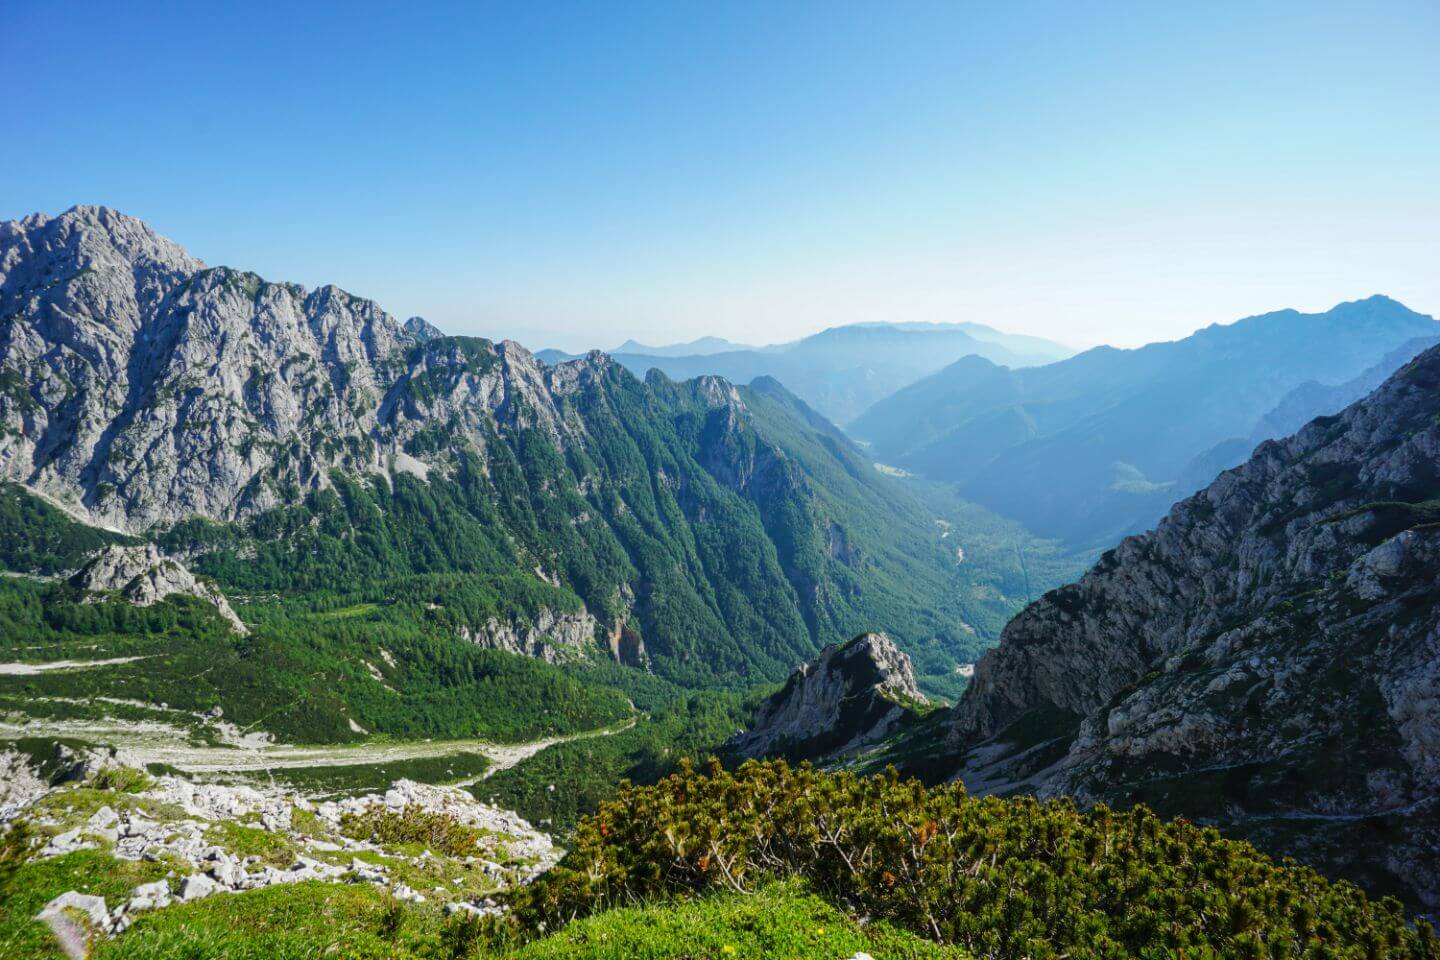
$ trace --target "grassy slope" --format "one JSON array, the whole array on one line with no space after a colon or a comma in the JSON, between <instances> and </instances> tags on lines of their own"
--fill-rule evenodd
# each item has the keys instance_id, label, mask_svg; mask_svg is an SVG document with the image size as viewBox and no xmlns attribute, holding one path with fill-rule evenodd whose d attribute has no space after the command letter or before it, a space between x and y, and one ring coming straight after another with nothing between
<instances>
[{"instance_id":1,"label":"grassy slope","mask_svg":"<svg viewBox=\"0 0 1440 960\"><path fill-rule=\"evenodd\" d=\"M134 886L162 878L169 868L169 864L119 861L100 851L83 851L62 857L26 864L0 893L0 957L34 960L64 957L55 945L47 927L34 921L35 914L53 898L69 890L105 897L111 906L125 898Z\"/></svg>"},{"instance_id":2,"label":"grassy slope","mask_svg":"<svg viewBox=\"0 0 1440 960\"><path fill-rule=\"evenodd\" d=\"M355 958L397 958L480 956L521 960L680 960L684 958L844 958L865 950L880 960L918 960L965 957L960 951L940 947L878 923L864 929L833 907L795 885L775 885L754 896L721 895L675 904L657 904L618 910L572 923L558 932L517 947L480 948L475 929L459 921L442 921L434 910L396 905L371 887L308 884L212 898L145 916L127 933L96 950L95 960L198 960L223 957L227 960L297 960L333 955Z\"/></svg>"}]
</instances>

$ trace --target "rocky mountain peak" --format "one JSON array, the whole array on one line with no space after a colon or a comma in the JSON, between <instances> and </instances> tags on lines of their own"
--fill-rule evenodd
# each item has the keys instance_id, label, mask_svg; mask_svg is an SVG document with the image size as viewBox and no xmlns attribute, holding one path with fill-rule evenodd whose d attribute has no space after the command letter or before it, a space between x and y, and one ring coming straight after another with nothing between
<instances>
[{"instance_id":1,"label":"rocky mountain peak","mask_svg":"<svg viewBox=\"0 0 1440 960\"><path fill-rule=\"evenodd\" d=\"M140 221L104 208L77 207L55 218L35 216L0 227L0 474L51 495L96 522L132 531L194 515L225 519L275 505L282 490L320 487L332 467L375 469L380 461L374 438L378 402L395 379L414 338L374 303L329 286L313 291L224 267L209 268Z\"/></svg>"},{"instance_id":2,"label":"rocky mountain peak","mask_svg":"<svg viewBox=\"0 0 1440 960\"><path fill-rule=\"evenodd\" d=\"M32 250L46 253L57 259L66 258L75 259L83 269L122 263L133 265L146 264L165 267L177 273L193 273L205 268L205 264L141 220L104 206L77 205L54 217L41 213L32 214L17 221L0 222L0 245L6 246L23 239Z\"/></svg>"},{"instance_id":3,"label":"rocky mountain peak","mask_svg":"<svg viewBox=\"0 0 1440 960\"><path fill-rule=\"evenodd\" d=\"M417 342L422 343L445 336L441 330L422 317L418 316L412 316L405 321L403 325L404 330Z\"/></svg>"},{"instance_id":4,"label":"rocky mountain peak","mask_svg":"<svg viewBox=\"0 0 1440 960\"><path fill-rule=\"evenodd\" d=\"M864 633L847 642L828 646L816 659L797 668L782 689L763 703L751 728L730 742L734 752L745 757L781 756L793 759L829 759L852 755L878 743L901 728L926 701L916 685L910 658L884 633Z\"/></svg>"}]
</instances>

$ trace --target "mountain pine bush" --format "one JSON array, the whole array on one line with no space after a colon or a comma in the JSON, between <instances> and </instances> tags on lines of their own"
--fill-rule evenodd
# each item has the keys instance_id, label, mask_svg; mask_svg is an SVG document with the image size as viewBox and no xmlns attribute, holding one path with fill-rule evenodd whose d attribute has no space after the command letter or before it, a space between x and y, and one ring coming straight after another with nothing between
<instances>
[{"instance_id":1,"label":"mountain pine bush","mask_svg":"<svg viewBox=\"0 0 1440 960\"><path fill-rule=\"evenodd\" d=\"M1182 820L1165 822L1143 806L1121 813L1102 806L1082 813L1069 800L971 798L960 783L931 788L893 773L867 778L775 762L750 762L729 773L713 762L707 776L689 766L649 788L629 785L580 825L573 851L554 871L512 897L518 920L528 925L553 924L602 909L659 896L684 898L714 889L748 893L777 878L800 878L836 904L987 958L1367 958L1435 958L1437 943L1428 923L1409 924L1397 900L1373 901L1352 884L1328 880L1311 869L1273 861L1250 846Z\"/></svg>"}]
</instances>

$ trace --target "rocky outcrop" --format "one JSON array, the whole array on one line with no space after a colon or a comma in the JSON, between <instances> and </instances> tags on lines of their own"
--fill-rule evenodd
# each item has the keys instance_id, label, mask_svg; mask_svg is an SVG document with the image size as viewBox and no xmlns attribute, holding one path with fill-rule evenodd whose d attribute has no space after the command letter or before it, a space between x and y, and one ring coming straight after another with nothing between
<instances>
[{"instance_id":1,"label":"rocky outcrop","mask_svg":"<svg viewBox=\"0 0 1440 960\"><path fill-rule=\"evenodd\" d=\"M545 369L519 344L447 337L418 317L401 324L373 303L328 286L312 291L223 267L209 268L139 221L100 207L77 207L53 219L42 214L0 224L0 465L0 474L49 495L92 522L133 532L196 515L225 521L294 501L302 492L327 486L332 468L386 474L399 457L401 468L423 475L433 449L414 459L416 436L431 428L451 430L483 451L492 423L541 428L556 438L567 432L552 394L581 389L608 361L599 355L559 368Z\"/></svg>"},{"instance_id":2,"label":"rocky outcrop","mask_svg":"<svg viewBox=\"0 0 1440 960\"><path fill-rule=\"evenodd\" d=\"M587 611L565 612L546 607L539 610L532 620L490 618L479 628L462 627L459 632L462 638L481 647L542 659L553 664L581 659L596 646L598 623Z\"/></svg>"},{"instance_id":3,"label":"rocky outcrop","mask_svg":"<svg viewBox=\"0 0 1440 960\"><path fill-rule=\"evenodd\" d=\"M248 629L232 609L224 595L210 581L198 580L179 560L163 555L153 543L134 546L114 545L103 550L71 577L70 584L84 590L97 593L117 592L130 603L139 606L149 606L175 594L189 595L213 604L238 633L247 635Z\"/></svg>"},{"instance_id":4,"label":"rocky outcrop","mask_svg":"<svg viewBox=\"0 0 1440 960\"><path fill-rule=\"evenodd\" d=\"M1440 905L1440 873L1432 865L1440 840L1440 515L1440 347L1407 364L1368 397L1335 416L1318 418L1288 439L1263 443L1249 461L1175 507L1154 532L1122 542L1077 583L1049 593L1011 621L952 714L951 745L960 755L959 774L973 790L1072 794L1085 802L1148 803L1162 811L1217 822L1268 847L1387 888L1399 887L1430 909Z\"/></svg>"},{"instance_id":5,"label":"rocky outcrop","mask_svg":"<svg viewBox=\"0 0 1440 960\"><path fill-rule=\"evenodd\" d=\"M750 758L777 756L792 759L827 760L845 758L883 741L916 716L916 708L927 703L916 684L910 659L883 633L865 633L846 643L828 647L812 662L799 666L782 689L763 702L750 729L733 739L728 746L737 755Z\"/></svg>"},{"instance_id":6,"label":"rocky outcrop","mask_svg":"<svg viewBox=\"0 0 1440 960\"><path fill-rule=\"evenodd\" d=\"M141 913L208 897L303 882L362 883L378 887L399 900L440 904L447 914L496 915L503 911L493 896L509 885L527 883L558 861L564 852L519 815L479 801L463 788L397 780L384 792L319 803L293 790L275 786L207 783L167 774L150 781L133 768L127 774L140 790L113 794L116 805L87 803L75 806L64 802L74 788L103 796L106 788L90 780L63 783L38 794L58 801L47 807L0 808L0 829L21 815L43 840L31 855L41 860L91 849L120 861L163 861L174 868L163 878L136 886L111 909L102 899L70 891L50 901L37 918L50 923L63 943L79 947L74 956L86 956L85 944L95 936L122 934ZM474 837L473 854L415 849L406 844L381 840L354 825L375 817L443 819ZM228 847L231 835L215 826L238 821L269 836L266 857ZM419 878L430 879L423 892L409 885ZM277 860L274 851L287 850L286 860Z\"/></svg>"}]
</instances>

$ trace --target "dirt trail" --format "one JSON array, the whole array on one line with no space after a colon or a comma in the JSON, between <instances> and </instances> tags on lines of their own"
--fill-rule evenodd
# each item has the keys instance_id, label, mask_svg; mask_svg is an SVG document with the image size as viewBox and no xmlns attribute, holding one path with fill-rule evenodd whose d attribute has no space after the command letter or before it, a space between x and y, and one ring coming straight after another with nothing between
<instances>
[{"instance_id":1,"label":"dirt trail","mask_svg":"<svg viewBox=\"0 0 1440 960\"><path fill-rule=\"evenodd\" d=\"M160 763L189 774L238 774L297 769L375 765L410 760L473 754L483 755L490 763L484 776L513 766L555 744L591 737L610 735L631 728L639 718L633 717L621 724L575 734L545 738L522 743L502 744L475 739L369 743L317 746L265 743L252 736L222 745L195 744L191 730L165 721L126 721L107 719L19 719L9 717L0 719L0 738L68 738L116 748L132 763L140 765Z\"/></svg>"},{"instance_id":2,"label":"dirt trail","mask_svg":"<svg viewBox=\"0 0 1440 960\"><path fill-rule=\"evenodd\" d=\"M143 656L131 656L97 660L82 661L66 660L43 662L22 662L0 663L0 676L32 676L47 672L83 670L133 662L147 658Z\"/></svg>"}]
</instances>

